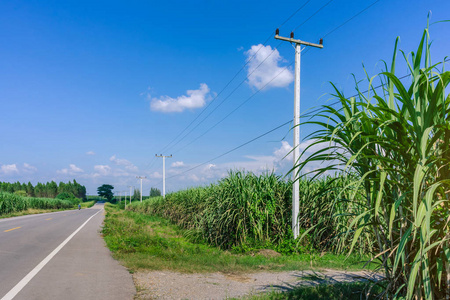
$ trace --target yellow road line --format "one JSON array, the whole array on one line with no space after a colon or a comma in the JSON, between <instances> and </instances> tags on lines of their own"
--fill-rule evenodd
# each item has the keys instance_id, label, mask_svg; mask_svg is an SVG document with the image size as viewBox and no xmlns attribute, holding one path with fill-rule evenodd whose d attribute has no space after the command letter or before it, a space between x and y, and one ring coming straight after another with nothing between
<instances>
[{"instance_id":1,"label":"yellow road line","mask_svg":"<svg viewBox=\"0 0 450 300\"><path fill-rule=\"evenodd\" d=\"M17 228L13 228L8 230L4 230L4 232L7 232L21 228L22 227L15 227Z\"/></svg>"},{"instance_id":2,"label":"yellow road line","mask_svg":"<svg viewBox=\"0 0 450 300\"><path fill-rule=\"evenodd\" d=\"M53 218L47 218L49 219L44 219L47 220L51 220Z\"/></svg>"}]
</instances>

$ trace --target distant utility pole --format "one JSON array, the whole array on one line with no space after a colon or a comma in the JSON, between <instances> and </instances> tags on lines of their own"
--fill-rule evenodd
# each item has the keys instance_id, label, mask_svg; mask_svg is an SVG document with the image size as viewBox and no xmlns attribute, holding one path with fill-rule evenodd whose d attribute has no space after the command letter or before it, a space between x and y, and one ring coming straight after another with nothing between
<instances>
[{"instance_id":1,"label":"distant utility pole","mask_svg":"<svg viewBox=\"0 0 450 300\"><path fill-rule=\"evenodd\" d=\"M292 202L292 229L295 239L299 236L298 216L299 212L299 169L298 165L300 154L299 143L300 145L300 76L301 50L301 45L323 48L323 41L321 38L319 44L316 44L294 39L294 34L292 31L289 38L279 36L279 28L276 29L275 39L291 42L290 43L295 45L295 80L294 87L295 91L294 98L294 143L293 147L294 161L293 195Z\"/></svg>"},{"instance_id":2,"label":"distant utility pole","mask_svg":"<svg viewBox=\"0 0 450 300\"><path fill-rule=\"evenodd\" d=\"M130 196L129 197L130 203L131 205L131 200L132 188L134 188L134 186L130 186L132 185L128 186L130 189Z\"/></svg>"},{"instance_id":3,"label":"distant utility pole","mask_svg":"<svg viewBox=\"0 0 450 300\"><path fill-rule=\"evenodd\" d=\"M168 156L165 156L161 154L159 155L156 154L155 157L162 157L163 159L163 199L165 196L165 158L172 158L172 155Z\"/></svg>"},{"instance_id":4,"label":"distant utility pole","mask_svg":"<svg viewBox=\"0 0 450 300\"><path fill-rule=\"evenodd\" d=\"M127 201L126 198L126 193L128 192L124 191L124 198L125 210L126 208Z\"/></svg>"},{"instance_id":5,"label":"distant utility pole","mask_svg":"<svg viewBox=\"0 0 450 300\"><path fill-rule=\"evenodd\" d=\"M144 179L147 177L145 176L136 176L136 178L140 179L140 202L142 202L142 179Z\"/></svg>"}]
</instances>

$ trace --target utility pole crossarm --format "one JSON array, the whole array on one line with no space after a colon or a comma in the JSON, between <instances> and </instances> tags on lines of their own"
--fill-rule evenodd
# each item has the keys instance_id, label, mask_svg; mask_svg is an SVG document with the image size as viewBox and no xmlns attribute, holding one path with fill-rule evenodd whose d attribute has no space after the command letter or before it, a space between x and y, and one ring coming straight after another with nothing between
<instances>
[{"instance_id":1,"label":"utility pole crossarm","mask_svg":"<svg viewBox=\"0 0 450 300\"><path fill-rule=\"evenodd\" d=\"M286 41L293 43L302 45L315 47L319 48L323 48L323 44L317 44L303 41L291 38L288 38L277 35L276 34L274 38L279 40ZM322 42L322 39L321 40Z\"/></svg>"}]
</instances>

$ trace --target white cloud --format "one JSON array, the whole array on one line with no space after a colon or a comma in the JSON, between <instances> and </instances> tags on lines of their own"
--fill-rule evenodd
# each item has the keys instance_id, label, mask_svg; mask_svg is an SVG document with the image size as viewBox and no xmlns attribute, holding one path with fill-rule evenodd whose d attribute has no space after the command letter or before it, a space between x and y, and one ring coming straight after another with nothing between
<instances>
[{"instance_id":1,"label":"white cloud","mask_svg":"<svg viewBox=\"0 0 450 300\"><path fill-rule=\"evenodd\" d=\"M37 171L37 168L27 163L24 163L23 166L25 172L29 173L33 173Z\"/></svg>"},{"instance_id":2,"label":"white cloud","mask_svg":"<svg viewBox=\"0 0 450 300\"><path fill-rule=\"evenodd\" d=\"M162 174L161 174L158 172L154 172L150 174L149 177L149 178L154 179L161 179L163 177Z\"/></svg>"},{"instance_id":3,"label":"white cloud","mask_svg":"<svg viewBox=\"0 0 450 300\"><path fill-rule=\"evenodd\" d=\"M209 170L214 168L217 166L214 164L208 164L207 166L206 164L206 169Z\"/></svg>"},{"instance_id":4,"label":"white cloud","mask_svg":"<svg viewBox=\"0 0 450 300\"><path fill-rule=\"evenodd\" d=\"M87 154L85 155L93 155L97 154L93 151L89 151L85 153Z\"/></svg>"},{"instance_id":5,"label":"white cloud","mask_svg":"<svg viewBox=\"0 0 450 300\"><path fill-rule=\"evenodd\" d=\"M74 164L70 164L69 166L71 171L76 173L83 172L83 170L75 165Z\"/></svg>"},{"instance_id":6,"label":"white cloud","mask_svg":"<svg viewBox=\"0 0 450 300\"><path fill-rule=\"evenodd\" d=\"M282 145L279 149L275 150L273 154L274 154L275 158L280 161L280 160L284 159L289 161L293 161L293 156L291 152L293 148L287 141L282 141Z\"/></svg>"},{"instance_id":7,"label":"white cloud","mask_svg":"<svg viewBox=\"0 0 450 300\"><path fill-rule=\"evenodd\" d=\"M248 84L252 87L260 89L264 88L265 89L273 87L287 87L294 79L294 75L290 69L285 69L278 64L284 60L280 55L277 49L272 49L270 45L266 46L260 45L253 45L245 54L249 60L247 72L248 80Z\"/></svg>"},{"instance_id":8,"label":"white cloud","mask_svg":"<svg viewBox=\"0 0 450 300\"><path fill-rule=\"evenodd\" d=\"M19 173L19 171L16 165L17 164L11 164L9 165L2 165L0 169L2 173L7 174Z\"/></svg>"},{"instance_id":9,"label":"white cloud","mask_svg":"<svg viewBox=\"0 0 450 300\"><path fill-rule=\"evenodd\" d=\"M110 174L111 172L111 167L107 165L96 165L95 164L94 169L98 174L99 175L106 176Z\"/></svg>"},{"instance_id":10,"label":"white cloud","mask_svg":"<svg viewBox=\"0 0 450 300\"><path fill-rule=\"evenodd\" d=\"M176 98L172 98L168 96L163 96L159 98L151 98L150 108L154 111L159 111L164 113L177 112L182 112L187 109L193 109L203 107L206 103L210 96L209 94L210 90L208 86L203 82L198 90L189 90L185 93L188 95L183 95Z\"/></svg>"},{"instance_id":11,"label":"white cloud","mask_svg":"<svg viewBox=\"0 0 450 300\"><path fill-rule=\"evenodd\" d=\"M84 171L80 168L78 167L74 164L69 164L69 169L65 168L55 171L59 174L63 174L74 175L79 173L83 173Z\"/></svg>"},{"instance_id":12,"label":"white cloud","mask_svg":"<svg viewBox=\"0 0 450 300\"><path fill-rule=\"evenodd\" d=\"M124 166L127 170L134 171L138 171L138 170L137 166L136 166L126 159L120 159L115 156L117 155L113 155L110 159L110 161L119 166Z\"/></svg>"},{"instance_id":13,"label":"white cloud","mask_svg":"<svg viewBox=\"0 0 450 300\"><path fill-rule=\"evenodd\" d=\"M172 162L171 167L177 168L186 166L185 165L184 162L180 161L177 161L173 163Z\"/></svg>"},{"instance_id":14,"label":"white cloud","mask_svg":"<svg viewBox=\"0 0 450 300\"><path fill-rule=\"evenodd\" d=\"M197 175L193 174L191 174L187 176L189 180L196 182L199 182L200 180L200 179Z\"/></svg>"}]
</instances>

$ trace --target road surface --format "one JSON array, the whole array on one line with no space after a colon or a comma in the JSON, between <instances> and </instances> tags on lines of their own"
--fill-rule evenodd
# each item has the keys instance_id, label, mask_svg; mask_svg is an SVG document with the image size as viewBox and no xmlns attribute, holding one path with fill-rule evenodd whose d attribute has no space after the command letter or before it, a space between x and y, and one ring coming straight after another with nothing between
<instances>
[{"instance_id":1,"label":"road surface","mask_svg":"<svg viewBox=\"0 0 450 300\"><path fill-rule=\"evenodd\" d=\"M132 299L136 291L131 276L127 270L111 257L110 253L99 233L104 216L103 204L97 204L90 209L74 210L4 219L0 219L0 300L43 299L63 299L67 300L76 299Z\"/></svg>"}]
</instances>

